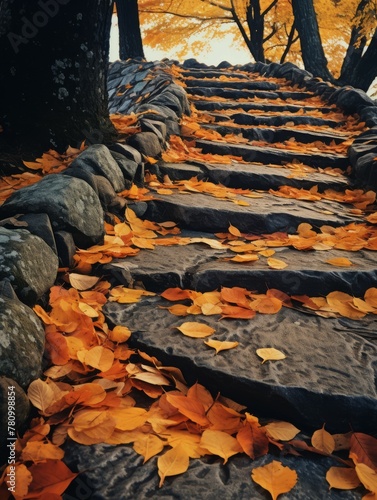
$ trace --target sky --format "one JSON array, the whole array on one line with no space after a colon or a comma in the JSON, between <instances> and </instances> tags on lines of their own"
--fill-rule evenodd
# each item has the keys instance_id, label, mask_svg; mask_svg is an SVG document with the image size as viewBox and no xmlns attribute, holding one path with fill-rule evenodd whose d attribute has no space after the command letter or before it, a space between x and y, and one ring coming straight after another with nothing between
<instances>
[{"instance_id":1,"label":"sky","mask_svg":"<svg viewBox=\"0 0 377 500\"><path fill-rule=\"evenodd\" d=\"M251 57L247 48L242 46L238 47L232 46L232 37L226 35L222 40L210 41L207 46L207 50L198 56L188 53L187 54L186 59L193 57L200 62L210 65L216 65L225 60L226 60L232 64L243 64L251 62ZM144 45L144 52L147 60L160 60L164 58L177 59L181 62L184 62L178 58L176 51L172 50L171 52L153 49ZM118 27L116 24L116 17L114 17L111 33L110 56L110 62L119 59L119 48L118 50L119 38Z\"/></svg>"}]
</instances>

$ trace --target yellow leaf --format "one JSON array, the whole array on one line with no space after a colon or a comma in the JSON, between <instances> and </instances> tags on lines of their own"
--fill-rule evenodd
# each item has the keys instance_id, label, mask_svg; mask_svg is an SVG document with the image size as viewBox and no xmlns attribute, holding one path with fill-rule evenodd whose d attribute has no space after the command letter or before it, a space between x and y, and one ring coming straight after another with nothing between
<instances>
[{"instance_id":1,"label":"yellow leaf","mask_svg":"<svg viewBox=\"0 0 377 500\"><path fill-rule=\"evenodd\" d=\"M236 439L225 432L216 430L208 430L208 429L203 432L200 443L201 447L207 449L211 453L219 456L223 458L225 464L231 456L242 452L242 448Z\"/></svg>"},{"instance_id":2,"label":"yellow leaf","mask_svg":"<svg viewBox=\"0 0 377 500\"><path fill-rule=\"evenodd\" d=\"M229 233L237 237L241 237L241 232L236 227L231 224L230 224L228 228Z\"/></svg>"},{"instance_id":3,"label":"yellow leaf","mask_svg":"<svg viewBox=\"0 0 377 500\"><path fill-rule=\"evenodd\" d=\"M109 349L105 348L102 346L96 346L85 352L84 361L85 364L104 372L110 369L114 361L114 353Z\"/></svg>"},{"instance_id":4,"label":"yellow leaf","mask_svg":"<svg viewBox=\"0 0 377 500\"><path fill-rule=\"evenodd\" d=\"M326 475L326 479L330 486L330 488L334 488L338 489L347 490L356 488L360 485L360 481L358 477L354 468L337 467L333 466L327 471Z\"/></svg>"},{"instance_id":5,"label":"yellow leaf","mask_svg":"<svg viewBox=\"0 0 377 500\"><path fill-rule=\"evenodd\" d=\"M55 398L54 392L50 386L45 382L40 379L38 379L31 382L28 389L27 393L28 397L33 405L44 413L47 408L54 402Z\"/></svg>"},{"instance_id":6,"label":"yellow leaf","mask_svg":"<svg viewBox=\"0 0 377 500\"><path fill-rule=\"evenodd\" d=\"M170 381L160 373L156 373L140 372L133 376L132 375L132 379L135 379L143 381L153 385L170 385Z\"/></svg>"},{"instance_id":7,"label":"yellow leaf","mask_svg":"<svg viewBox=\"0 0 377 500\"><path fill-rule=\"evenodd\" d=\"M87 290L91 288L95 285L97 284L100 279L99 277L93 276L84 275L76 273L70 273L69 276L69 281L72 287L78 290Z\"/></svg>"},{"instance_id":8,"label":"yellow leaf","mask_svg":"<svg viewBox=\"0 0 377 500\"><path fill-rule=\"evenodd\" d=\"M154 456L162 451L164 447L165 443L160 438L153 434L140 434L140 437L135 440L133 447L136 452L144 457L144 463Z\"/></svg>"},{"instance_id":9,"label":"yellow leaf","mask_svg":"<svg viewBox=\"0 0 377 500\"><path fill-rule=\"evenodd\" d=\"M288 441L294 438L294 437L301 431L292 424L288 422L282 421L278 421L276 422L272 422L268 424L263 427L268 433L272 438L283 441Z\"/></svg>"},{"instance_id":10,"label":"yellow leaf","mask_svg":"<svg viewBox=\"0 0 377 500\"><path fill-rule=\"evenodd\" d=\"M297 482L297 472L285 466L279 461L273 461L266 465L256 468L252 470L251 476L254 482L255 482L270 492L273 500L276 500L280 494L289 492L294 487Z\"/></svg>"},{"instance_id":11,"label":"yellow leaf","mask_svg":"<svg viewBox=\"0 0 377 500\"><path fill-rule=\"evenodd\" d=\"M178 445L165 453L157 459L158 473L160 478L159 487L162 487L164 481L167 476L172 476L177 475L183 473L188 469L189 463L189 457L184 448Z\"/></svg>"},{"instance_id":12,"label":"yellow leaf","mask_svg":"<svg viewBox=\"0 0 377 500\"><path fill-rule=\"evenodd\" d=\"M223 249L227 247L220 242L214 239L210 238L204 238L196 237L194 238L190 238L189 241L190 244L197 243L203 243L209 246L214 249Z\"/></svg>"},{"instance_id":13,"label":"yellow leaf","mask_svg":"<svg viewBox=\"0 0 377 500\"><path fill-rule=\"evenodd\" d=\"M215 329L205 324L197 322L185 322L180 325L177 329L186 336L196 338L204 338L211 335L215 332Z\"/></svg>"},{"instance_id":14,"label":"yellow leaf","mask_svg":"<svg viewBox=\"0 0 377 500\"><path fill-rule=\"evenodd\" d=\"M127 327L118 325L114 327L114 329L109 331L108 336L111 341L118 343L125 342L130 338L131 334L131 332Z\"/></svg>"},{"instance_id":15,"label":"yellow leaf","mask_svg":"<svg viewBox=\"0 0 377 500\"><path fill-rule=\"evenodd\" d=\"M82 312L87 316L91 318L94 318L99 316L99 313L92 307L86 303L84 302L79 302L78 306L81 311Z\"/></svg>"},{"instance_id":16,"label":"yellow leaf","mask_svg":"<svg viewBox=\"0 0 377 500\"><path fill-rule=\"evenodd\" d=\"M263 256L266 257L270 257L276 253L276 251L272 249L266 249L268 250L263 250L258 252L258 254Z\"/></svg>"},{"instance_id":17,"label":"yellow leaf","mask_svg":"<svg viewBox=\"0 0 377 500\"><path fill-rule=\"evenodd\" d=\"M165 188L159 188L161 189L157 189L157 193L163 195L169 195L173 194L173 190Z\"/></svg>"},{"instance_id":18,"label":"yellow leaf","mask_svg":"<svg viewBox=\"0 0 377 500\"><path fill-rule=\"evenodd\" d=\"M283 269L287 267L288 265L287 263L279 259L273 258L271 257L267 259L268 266L273 269Z\"/></svg>"},{"instance_id":19,"label":"yellow leaf","mask_svg":"<svg viewBox=\"0 0 377 500\"><path fill-rule=\"evenodd\" d=\"M262 364L267 361L272 360L281 360L286 358L285 354L282 352L274 348L260 348L256 350L256 354L263 359Z\"/></svg>"},{"instance_id":20,"label":"yellow leaf","mask_svg":"<svg viewBox=\"0 0 377 500\"><path fill-rule=\"evenodd\" d=\"M212 340L204 341L204 342L207 346L216 350L216 354L223 350L227 350L232 349L238 346L240 342L234 341L224 341Z\"/></svg>"},{"instance_id":21,"label":"yellow leaf","mask_svg":"<svg viewBox=\"0 0 377 500\"><path fill-rule=\"evenodd\" d=\"M243 263L251 262L259 260L259 259L258 255L254 254L239 254L234 257L229 259L231 261Z\"/></svg>"},{"instance_id":22,"label":"yellow leaf","mask_svg":"<svg viewBox=\"0 0 377 500\"><path fill-rule=\"evenodd\" d=\"M328 264L339 267L349 267L353 265L351 261L347 258L339 257L337 258L333 258L326 261Z\"/></svg>"},{"instance_id":23,"label":"yellow leaf","mask_svg":"<svg viewBox=\"0 0 377 500\"><path fill-rule=\"evenodd\" d=\"M25 447L22 451L21 457L23 461L41 462L48 459L57 460L61 460L64 456L64 451L59 447L49 442L33 441L28 441Z\"/></svg>"},{"instance_id":24,"label":"yellow leaf","mask_svg":"<svg viewBox=\"0 0 377 500\"><path fill-rule=\"evenodd\" d=\"M377 472L365 464L363 463L357 463L355 468L357 475L364 486L368 490L369 490L377 495Z\"/></svg>"},{"instance_id":25,"label":"yellow leaf","mask_svg":"<svg viewBox=\"0 0 377 500\"><path fill-rule=\"evenodd\" d=\"M115 428L122 431L130 431L135 429L143 425L146 421L148 417L148 413L145 409L136 407L130 407L126 408L111 408L108 412L115 420Z\"/></svg>"},{"instance_id":26,"label":"yellow leaf","mask_svg":"<svg viewBox=\"0 0 377 500\"><path fill-rule=\"evenodd\" d=\"M311 443L313 447L325 453L330 454L334 451L335 447L335 441L332 435L325 430L323 425L323 428L314 432L311 439Z\"/></svg>"},{"instance_id":27,"label":"yellow leaf","mask_svg":"<svg viewBox=\"0 0 377 500\"><path fill-rule=\"evenodd\" d=\"M209 303L205 303L201 306L201 310L204 315L213 315L220 314L223 312L222 311L221 307L216 304Z\"/></svg>"}]
</instances>

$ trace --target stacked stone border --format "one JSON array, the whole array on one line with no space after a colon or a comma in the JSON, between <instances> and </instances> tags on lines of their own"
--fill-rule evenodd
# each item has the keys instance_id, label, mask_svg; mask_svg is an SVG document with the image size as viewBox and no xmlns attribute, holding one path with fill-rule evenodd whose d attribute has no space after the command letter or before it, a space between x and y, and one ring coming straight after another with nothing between
<instances>
[{"instance_id":1,"label":"stacked stone border","mask_svg":"<svg viewBox=\"0 0 377 500\"><path fill-rule=\"evenodd\" d=\"M39 301L43 300L56 279L59 267L71 267L76 247L85 248L104 241L104 221L112 222L114 215L122 216L127 201L116 194L134 184L142 185L144 177L144 165L150 157L157 158L167 146L170 134L180 134L179 121L183 114L191 114L186 91L175 83L170 71L173 61L147 62L141 60L115 61L110 67L108 83L110 113L137 114L141 131L120 142L106 145L94 144L81 153L63 173L48 175L36 184L17 190L0 208L0 436L6 436L6 416L8 387L15 387L17 415L16 421L17 429L21 430L27 420L30 408L26 392L29 383L41 375L44 364L44 328L31 308ZM325 102L336 105L348 114L358 114L368 127L354 142L348 151L351 167L351 176L357 186L377 190L377 104L362 91L351 87L337 87L321 80L292 64L265 64L259 63L234 66L224 62L215 69L231 68L288 80L321 96ZM214 68L189 59L183 64L184 68ZM146 209L145 203L132 205L138 215L142 216Z\"/></svg>"}]
</instances>

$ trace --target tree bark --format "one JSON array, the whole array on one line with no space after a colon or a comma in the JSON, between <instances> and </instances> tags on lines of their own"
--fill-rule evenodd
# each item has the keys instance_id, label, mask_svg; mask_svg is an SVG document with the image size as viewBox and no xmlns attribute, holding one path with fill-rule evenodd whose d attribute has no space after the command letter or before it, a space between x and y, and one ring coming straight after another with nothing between
<instances>
[{"instance_id":1,"label":"tree bark","mask_svg":"<svg viewBox=\"0 0 377 500\"><path fill-rule=\"evenodd\" d=\"M134 58L139 57L144 58L144 54L140 26L138 7L138 0L115 0L117 9L119 32L119 51L121 60L125 60L129 58Z\"/></svg>"},{"instance_id":2,"label":"tree bark","mask_svg":"<svg viewBox=\"0 0 377 500\"><path fill-rule=\"evenodd\" d=\"M108 115L106 82L108 63L110 25L112 10L112 1L68 0L0 0L0 57L2 70L0 76L0 123L4 129L0 136L0 152L35 155L50 148L63 150L69 145L76 146L85 138L90 142L105 142L114 137L115 132Z\"/></svg>"},{"instance_id":3,"label":"tree bark","mask_svg":"<svg viewBox=\"0 0 377 500\"><path fill-rule=\"evenodd\" d=\"M354 87L367 91L377 76L377 68L376 64L377 56L377 29L376 29L367 49L357 63L353 67L352 71L348 76L347 81L343 82Z\"/></svg>"},{"instance_id":4,"label":"tree bark","mask_svg":"<svg viewBox=\"0 0 377 500\"><path fill-rule=\"evenodd\" d=\"M296 28L300 38L302 58L304 63L305 69L310 72L315 76L321 77L325 80L334 80L327 66L327 61L324 52L320 36L317 19L313 4L313 0L292 0L292 7L294 15Z\"/></svg>"}]
</instances>

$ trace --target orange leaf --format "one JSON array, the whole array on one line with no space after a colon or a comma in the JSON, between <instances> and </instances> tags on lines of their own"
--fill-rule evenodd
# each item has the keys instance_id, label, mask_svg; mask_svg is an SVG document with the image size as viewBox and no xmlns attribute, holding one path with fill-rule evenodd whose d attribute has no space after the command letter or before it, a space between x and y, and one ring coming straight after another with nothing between
<instances>
[{"instance_id":1,"label":"orange leaf","mask_svg":"<svg viewBox=\"0 0 377 500\"><path fill-rule=\"evenodd\" d=\"M166 397L167 401L173 406L178 409L178 411L187 417L194 422L199 424L201 426L207 426L209 422L205 414L205 409L202 403L191 397L184 396L172 394L168 393Z\"/></svg>"},{"instance_id":2,"label":"orange leaf","mask_svg":"<svg viewBox=\"0 0 377 500\"><path fill-rule=\"evenodd\" d=\"M240 237L242 236L240 231L236 227L231 224L230 224L228 228L229 233L233 235L234 236Z\"/></svg>"},{"instance_id":3,"label":"orange leaf","mask_svg":"<svg viewBox=\"0 0 377 500\"><path fill-rule=\"evenodd\" d=\"M232 349L238 346L240 342L234 341L224 341L212 340L204 341L204 342L207 346L216 350L217 355L220 351Z\"/></svg>"},{"instance_id":4,"label":"orange leaf","mask_svg":"<svg viewBox=\"0 0 377 500\"><path fill-rule=\"evenodd\" d=\"M60 448L49 442L33 441L29 441L26 445L22 452L21 457L23 461L41 462L47 459L54 459L61 460L64 456L64 451Z\"/></svg>"},{"instance_id":5,"label":"orange leaf","mask_svg":"<svg viewBox=\"0 0 377 500\"><path fill-rule=\"evenodd\" d=\"M189 463L189 457L182 446L178 445L165 453L165 454L159 457L157 461L158 471L160 478L159 487L162 487L164 481L167 476L172 476L183 473L188 469Z\"/></svg>"},{"instance_id":6,"label":"orange leaf","mask_svg":"<svg viewBox=\"0 0 377 500\"><path fill-rule=\"evenodd\" d=\"M265 489L269 491L273 500L276 500L280 494L289 492L294 487L297 482L297 473L288 467L283 466L281 462L277 461L273 461L266 465L256 468L252 470L251 476L254 481Z\"/></svg>"},{"instance_id":7,"label":"orange leaf","mask_svg":"<svg viewBox=\"0 0 377 500\"><path fill-rule=\"evenodd\" d=\"M38 464L34 464L29 467L29 470L33 478L33 480L29 488L29 493L25 498L37 498L43 495L48 499L48 495L62 495L63 493L68 487L71 482L78 474L72 472L61 460L46 460L46 461Z\"/></svg>"},{"instance_id":8,"label":"orange leaf","mask_svg":"<svg viewBox=\"0 0 377 500\"><path fill-rule=\"evenodd\" d=\"M268 453L269 441L267 436L263 429L257 424L252 423L246 420L244 425L238 432L236 437L242 448L245 453L253 460L264 455Z\"/></svg>"},{"instance_id":9,"label":"orange leaf","mask_svg":"<svg viewBox=\"0 0 377 500\"><path fill-rule=\"evenodd\" d=\"M325 453L330 454L334 451L335 447L335 441L331 434L326 431L323 426L322 428L314 432L311 439L311 443L313 447Z\"/></svg>"},{"instance_id":10,"label":"orange leaf","mask_svg":"<svg viewBox=\"0 0 377 500\"><path fill-rule=\"evenodd\" d=\"M358 477L354 468L336 467L332 466L327 472L326 475L326 479L330 486L330 488L334 488L338 489L347 490L356 488L360 485L360 481Z\"/></svg>"},{"instance_id":11,"label":"orange leaf","mask_svg":"<svg viewBox=\"0 0 377 500\"><path fill-rule=\"evenodd\" d=\"M223 458L225 464L231 456L242 452L242 448L236 439L228 434L228 433L216 430L210 430L206 429L203 433L201 438L200 445L211 453L219 456Z\"/></svg>"},{"instance_id":12,"label":"orange leaf","mask_svg":"<svg viewBox=\"0 0 377 500\"><path fill-rule=\"evenodd\" d=\"M362 433L358 432L351 435L350 452L350 457L358 463L363 463L377 472L377 439L369 435Z\"/></svg>"},{"instance_id":13,"label":"orange leaf","mask_svg":"<svg viewBox=\"0 0 377 500\"><path fill-rule=\"evenodd\" d=\"M334 266L341 267L349 267L353 265L351 261L347 258L340 257L336 258L329 259L325 262L329 264L330 264Z\"/></svg>"},{"instance_id":14,"label":"orange leaf","mask_svg":"<svg viewBox=\"0 0 377 500\"><path fill-rule=\"evenodd\" d=\"M105 348L101 346L96 346L88 350L86 350L84 355L83 362L88 365L101 371L106 371L110 369L114 361L114 353L109 349Z\"/></svg>"},{"instance_id":15,"label":"orange leaf","mask_svg":"<svg viewBox=\"0 0 377 500\"><path fill-rule=\"evenodd\" d=\"M170 301L177 301L190 298L190 294L188 290L181 290L183 289L176 287L178 288L170 288L165 290L161 295L164 298Z\"/></svg>"},{"instance_id":16,"label":"orange leaf","mask_svg":"<svg viewBox=\"0 0 377 500\"><path fill-rule=\"evenodd\" d=\"M247 319L251 319L256 316L256 312L250 309L243 308L243 307L227 305L222 308L222 314L221 318Z\"/></svg>"},{"instance_id":17,"label":"orange leaf","mask_svg":"<svg viewBox=\"0 0 377 500\"><path fill-rule=\"evenodd\" d=\"M144 457L144 463L154 456L162 451L165 445L165 442L161 440L158 436L151 434L141 434L134 442L133 448L136 452Z\"/></svg>"},{"instance_id":18,"label":"orange leaf","mask_svg":"<svg viewBox=\"0 0 377 500\"><path fill-rule=\"evenodd\" d=\"M273 269L283 269L287 267L288 265L287 263L279 259L278 259L271 257L267 259L268 266Z\"/></svg>"},{"instance_id":19,"label":"orange leaf","mask_svg":"<svg viewBox=\"0 0 377 500\"><path fill-rule=\"evenodd\" d=\"M264 429L267 431L268 435L275 439L283 441L288 441L294 438L294 437L301 431L292 424L288 422L280 421L272 422L264 426Z\"/></svg>"},{"instance_id":20,"label":"orange leaf","mask_svg":"<svg viewBox=\"0 0 377 500\"><path fill-rule=\"evenodd\" d=\"M114 329L109 331L108 335L110 340L114 342L119 343L125 342L129 339L131 335L131 331L125 326L121 326L119 325L114 327Z\"/></svg>"},{"instance_id":21,"label":"orange leaf","mask_svg":"<svg viewBox=\"0 0 377 500\"><path fill-rule=\"evenodd\" d=\"M364 486L368 490L376 494L377 492L377 472L363 463L357 463L355 468L357 475Z\"/></svg>"}]
</instances>

